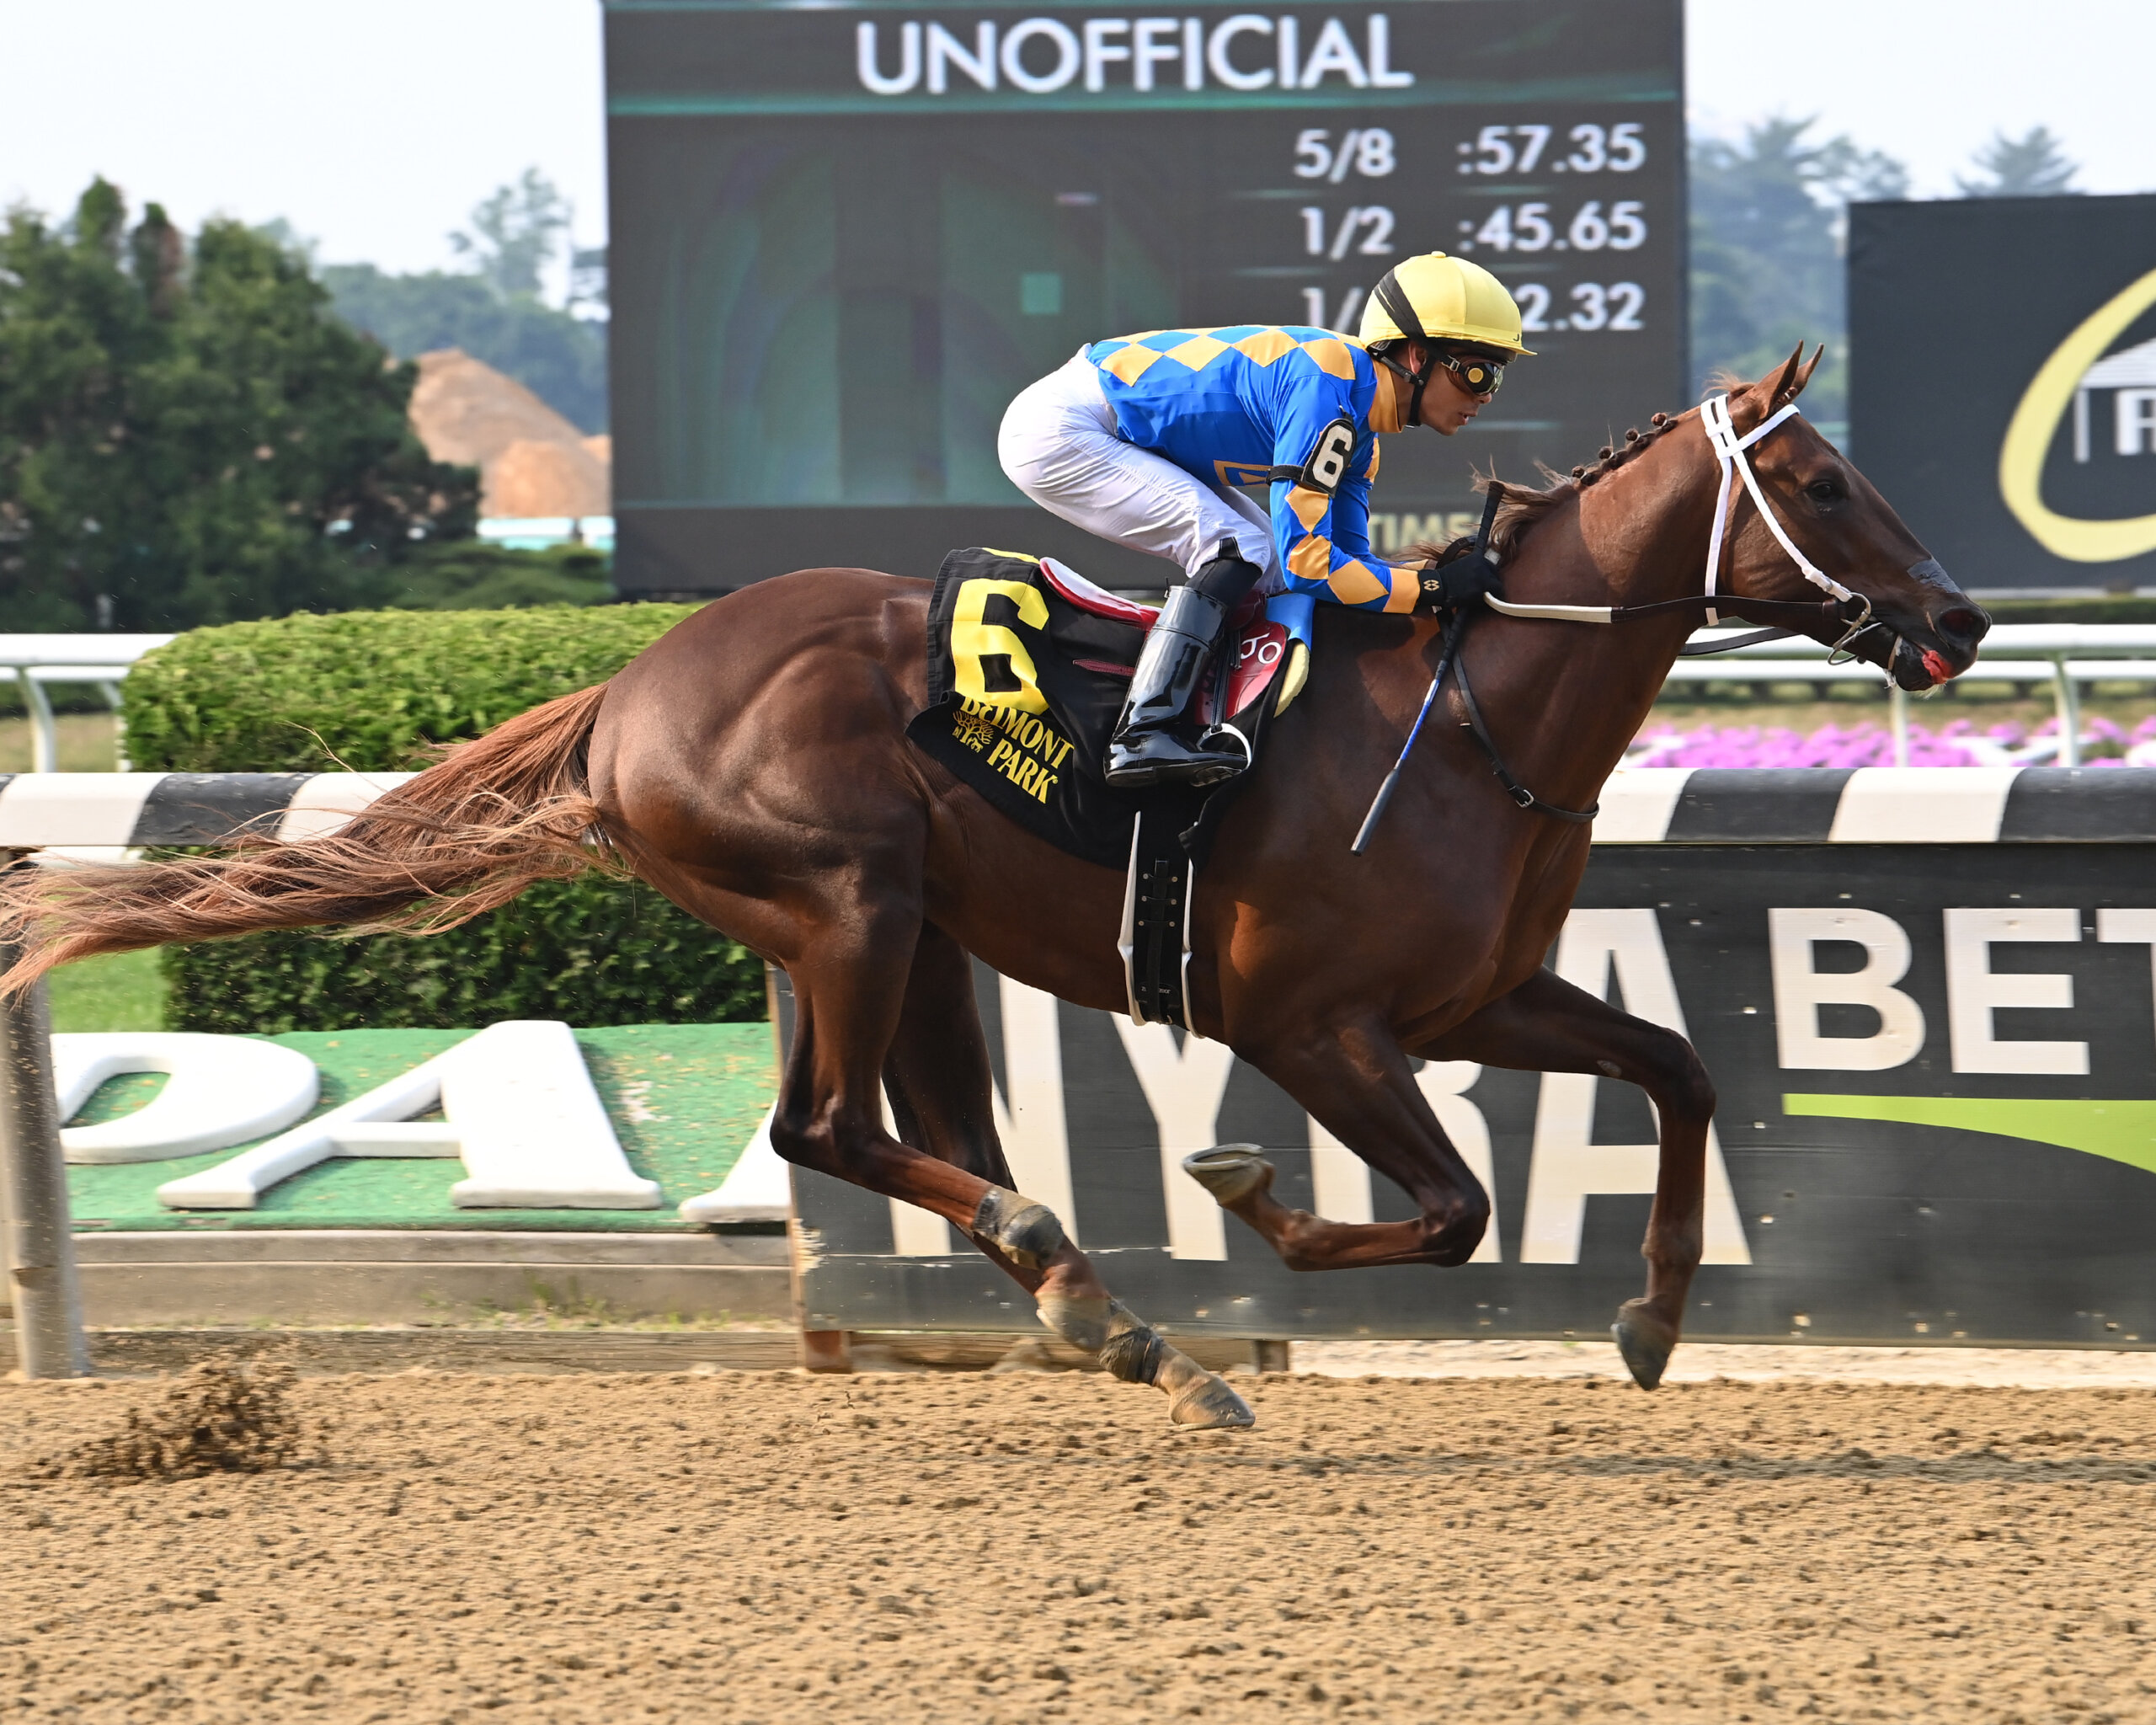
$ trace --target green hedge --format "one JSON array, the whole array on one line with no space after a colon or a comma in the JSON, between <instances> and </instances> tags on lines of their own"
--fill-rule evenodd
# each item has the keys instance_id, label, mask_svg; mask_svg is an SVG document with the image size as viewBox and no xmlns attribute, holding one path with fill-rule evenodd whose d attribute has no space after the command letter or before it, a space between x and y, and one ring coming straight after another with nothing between
<instances>
[{"instance_id":1,"label":"green hedge","mask_svg":"<svg viewBox=\"0 0 2156 1725\"><path fill-rule=\"evenodd\" d=\"M137 769L216 772L407 769L425 744L474 736L531 706L607 678L693 606L641 605L463 613L397 611L301 617L193 631L146 657L124 685L128 751ZM506 908L440 937L344 939L281 932L164 951L173 1028L227 1032L468 1026L512 1017L562 1017L580 1026L760 1019L765 1009L761 966L753 956L641 886L595 876L535 887Z\"/></svg>"},{"instance_id":2,"label":"green hedge","mask_svg":"<svg viewBox=\"0 0 2156 1725\"><path fill-rule=\"evenodd\" d=\"M338 760L355 771L407 770L424 744L472 737L534 706L605 680L696 607L681 605L643 605L451 612L392 611L301 616L190 631L142 659L125 681L123 713L129 756L140 771L258 772L333 770Z\"/></svg>"},{"instance_id":3,"label":"green hedge","mask_svg":"<svg viewBox=\"0 0 2156 1725\"><path fill-rule=\"evenodd\" d=\"M577 882L539 884L505 908L443 935L419 938L382 935L350 941L286 931L164 951L169 1021L175 1029L270 1033L291 1030L467 1027L510 1017L562 1018L584 1028L637 1023L760 1021L766 1012L762 965L735 944L683 914L649 889L588 877Z\"/></svg>"}]
</instances>

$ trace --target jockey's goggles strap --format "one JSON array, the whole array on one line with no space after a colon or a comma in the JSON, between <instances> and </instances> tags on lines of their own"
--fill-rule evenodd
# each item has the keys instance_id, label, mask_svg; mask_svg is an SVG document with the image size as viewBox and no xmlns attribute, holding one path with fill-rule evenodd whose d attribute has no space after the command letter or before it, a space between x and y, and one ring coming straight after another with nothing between
<instances>
[{"instance_id":1,"label":"jockey's goggles strap","mask_svg":"<svg viewBox=\"0 0 2156 1725\"><path fill-rule=\"evenodd\" d=\"M1732 480L1739 476L1774 538L1809 581L1843 601L1854 601L1855 595L1815 566L1794 543L1764 496L1746 451L1800 411L1795 403L1788 403L1742 437L1736 433L1727 395L1711 397L1701 407L1701 422L1720 465L1720 481L1705 571L1705 595L1710 601L1717 595L1724 539L1732 503ZM1705 618L1710 626L1721 620L1720 613L1710 606Z\"/></svg>"}]
</instances>

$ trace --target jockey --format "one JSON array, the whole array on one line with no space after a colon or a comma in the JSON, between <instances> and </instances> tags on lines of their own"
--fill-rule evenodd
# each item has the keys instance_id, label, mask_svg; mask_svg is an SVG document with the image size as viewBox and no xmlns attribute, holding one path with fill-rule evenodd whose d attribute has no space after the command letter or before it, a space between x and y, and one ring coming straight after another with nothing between
<instances>
[{"instance_id":1,"label":"jockey","mask_svg":"<svg viewBox=\"0 0 2156 1725\"><path fill-rule=\"evenodd\" d=\"M1385 275L1369 296L1355 339L1302 325L1167 331L1098 341L1017 396L1002 420L998 448L1004 471L1035 503L1101 537L1181 563L1189 579L1170 593L1146 640L1109 750L1107 778L1119 787L1213 783L1248 764L1241 739L1219 727L1195 735L1186 717L1238 603L1248 592L1299 591L1356 608L1408 612L1421 594L1419 570L1390 566L1368 544L1369 490L1379 468L1375 435L1422 424L1451 436L1493 397L1508 360L1524 354L1520 311L1497 278L1474 263L1434 253L1408 259ZM1270 484L1271 517L1237 488Z\"/></svg>"}]
</instances>

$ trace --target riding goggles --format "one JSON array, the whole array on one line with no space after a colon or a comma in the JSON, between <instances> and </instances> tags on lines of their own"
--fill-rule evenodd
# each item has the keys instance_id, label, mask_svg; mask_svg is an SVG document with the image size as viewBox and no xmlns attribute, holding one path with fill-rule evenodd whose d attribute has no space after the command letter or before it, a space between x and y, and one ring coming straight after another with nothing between
<instances>
[{"instance_id":1,"label":"riding goggles","mask_svg":"<svg viewBox=\"0 0 2156 1725\"><path fill-rule=\"evenodd\" d=\"M1504 363L1478 356L1458 356L1433 349L1430 355L1431 362L1454 373L1470 393L1479 397L1493 397L1502 386Z\"/></svg>"}]
</instances>

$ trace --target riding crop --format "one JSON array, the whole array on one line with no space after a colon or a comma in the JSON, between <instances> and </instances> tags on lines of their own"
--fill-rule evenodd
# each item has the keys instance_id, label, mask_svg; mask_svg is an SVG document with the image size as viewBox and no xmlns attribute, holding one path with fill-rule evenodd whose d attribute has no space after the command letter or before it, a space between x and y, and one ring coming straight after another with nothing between
<instances>
[{"instance_id":1,"label":"riding crop","mask_svg":"<svg viewBox=\"0 0 2156 1725\"><path fill-rule=\"evenodd\" d=\"M1450 627L1446 629L1444 650L1413 724L1394 765L1381 784L1351 846L1352 854L1363 854L1398 784L1405 766L1420 735L1439 691L1444 673L1458 648L1458 633ZM1502 493L1494 483L1488 490L1482 517L1468 556L1482 558L1490 566L1486 579L1494 576L1497 560L1488 544Z\"/></svg>"}]
</instances>

